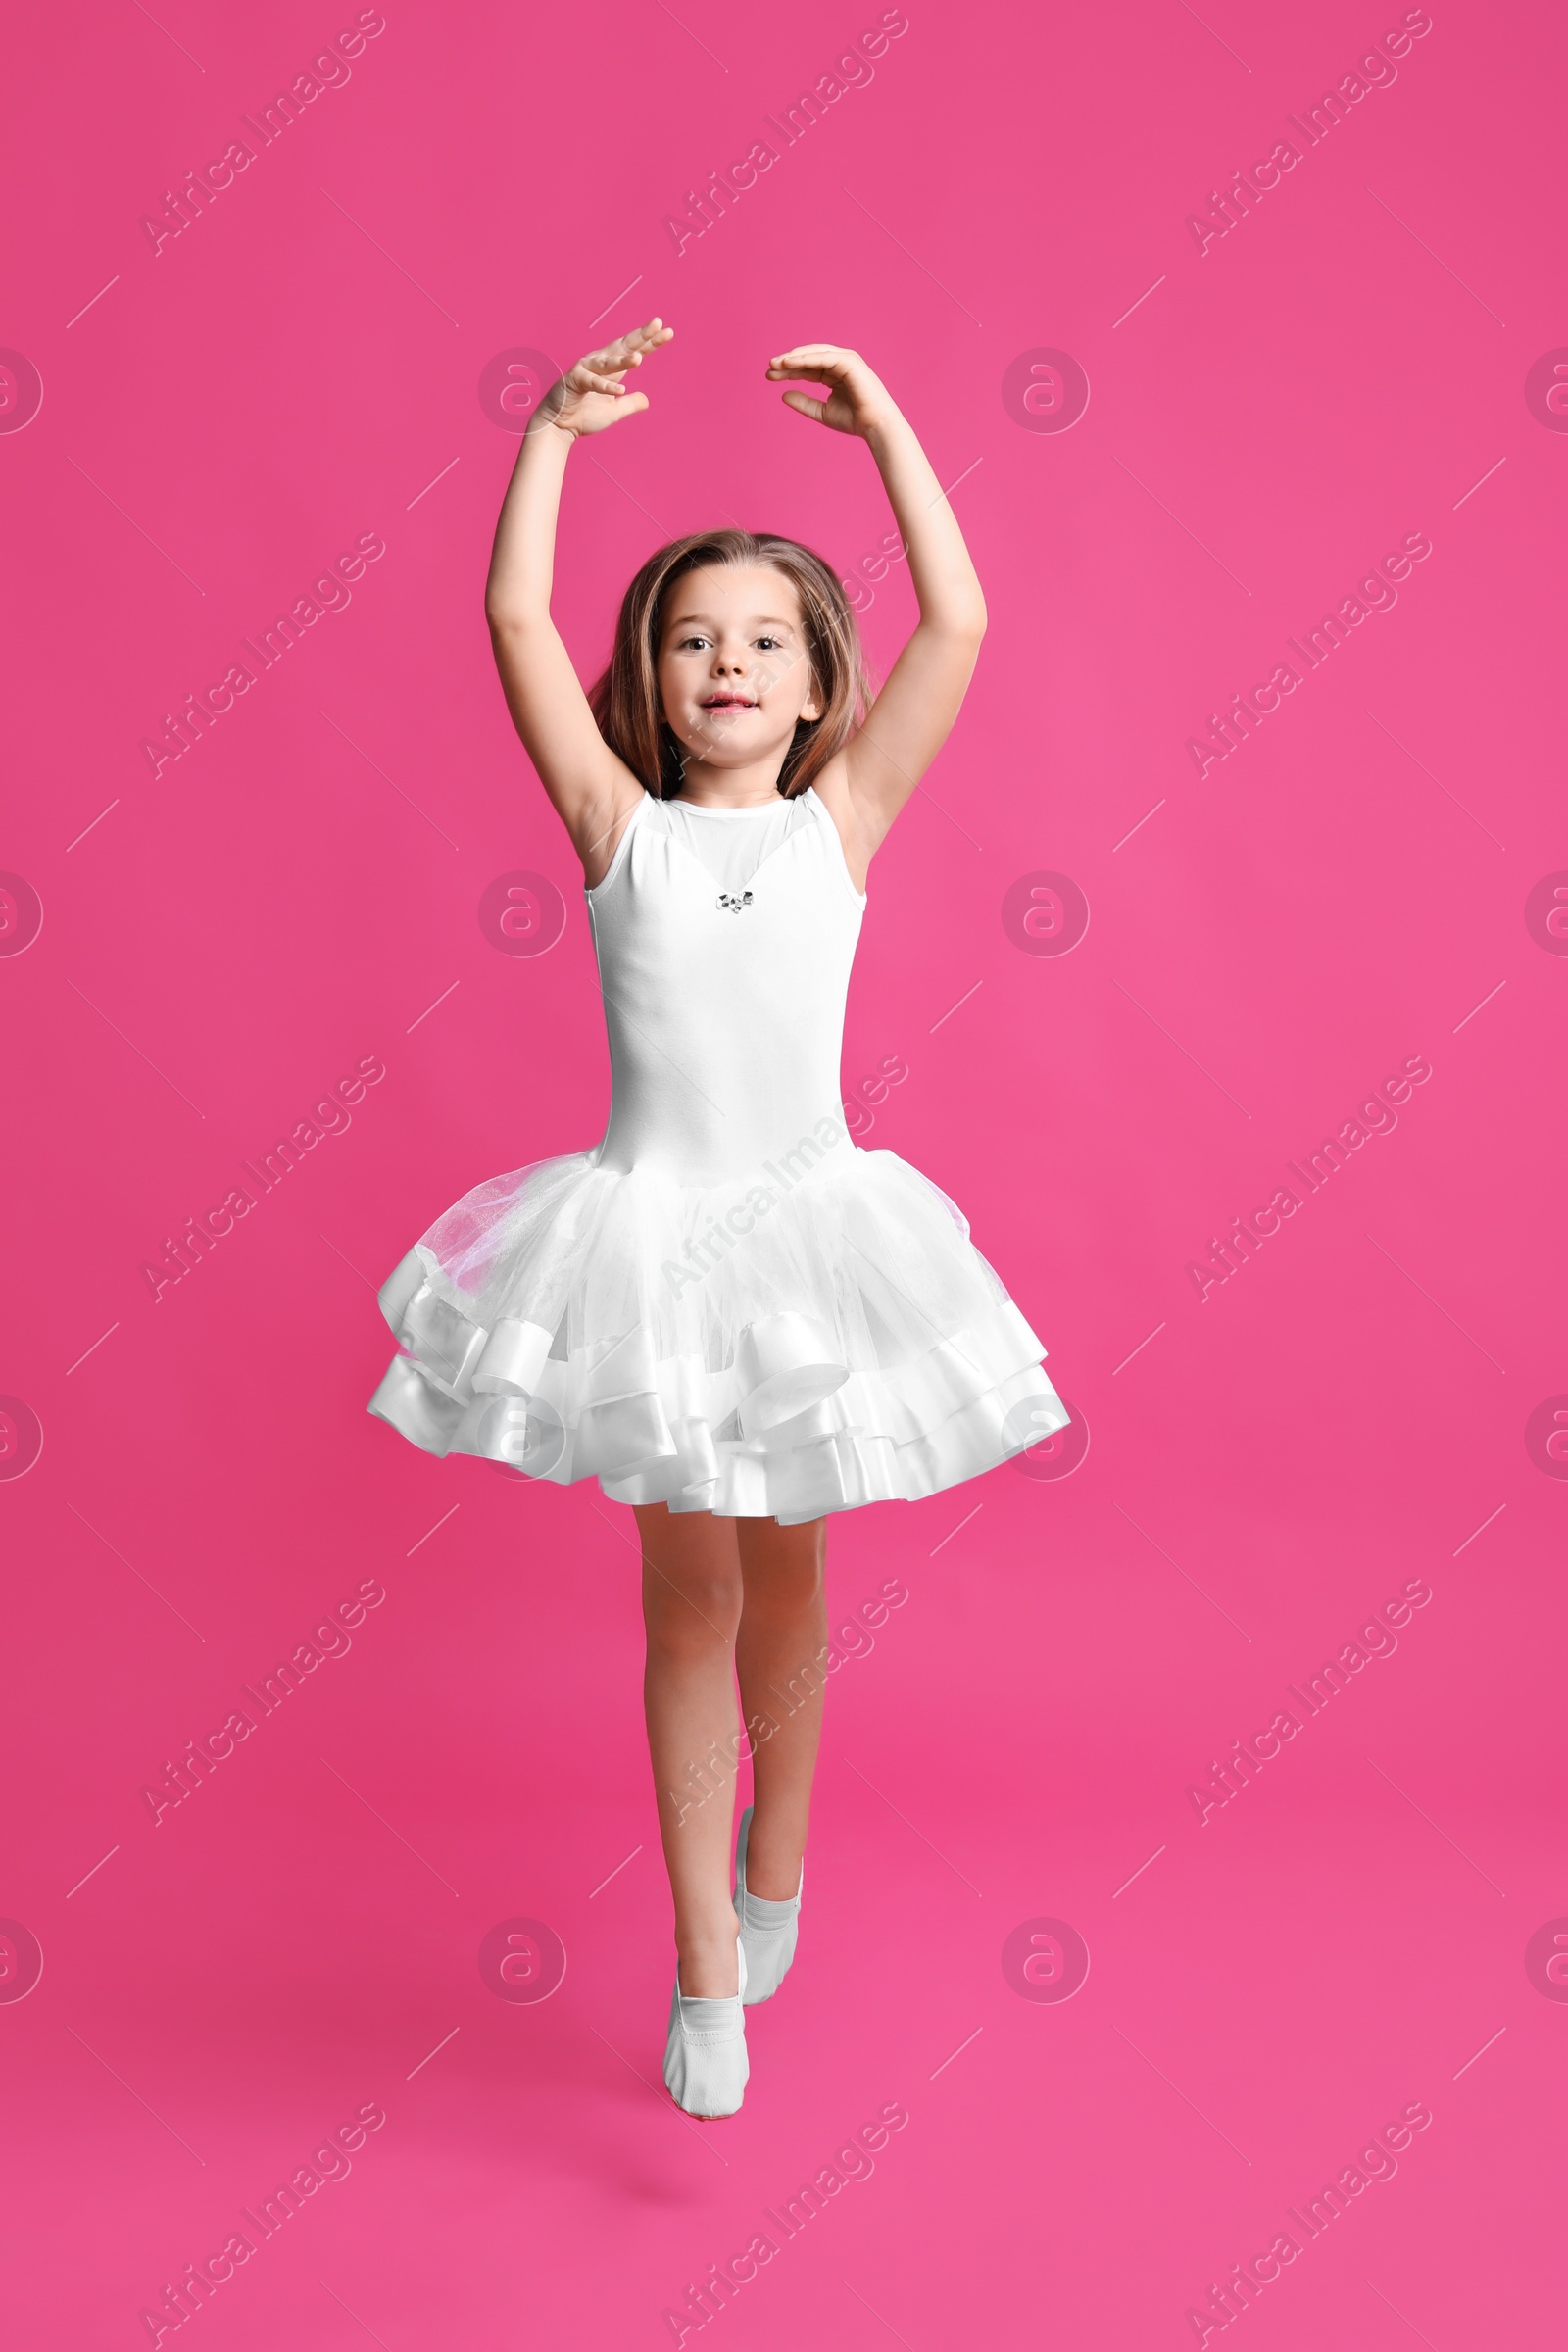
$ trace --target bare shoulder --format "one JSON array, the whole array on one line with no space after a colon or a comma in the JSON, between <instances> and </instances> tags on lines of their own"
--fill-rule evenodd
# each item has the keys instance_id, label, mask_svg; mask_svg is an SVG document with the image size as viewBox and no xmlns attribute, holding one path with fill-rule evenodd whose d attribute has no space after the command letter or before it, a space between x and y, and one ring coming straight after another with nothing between
<instances>
[{"instance_id":1,"label":"bare shoulder","mask_svg":"<svg viewBox=\"0 0 1568 2352\"><path fill-rule=\"evenodd\" d=\"M812 780L812 788L832 818L839 833L851 878L858 892L864 893L869 863L887 828L877 829L875 815L852 790L846 750L839 751Z\"/></svg>"}]
</instances>

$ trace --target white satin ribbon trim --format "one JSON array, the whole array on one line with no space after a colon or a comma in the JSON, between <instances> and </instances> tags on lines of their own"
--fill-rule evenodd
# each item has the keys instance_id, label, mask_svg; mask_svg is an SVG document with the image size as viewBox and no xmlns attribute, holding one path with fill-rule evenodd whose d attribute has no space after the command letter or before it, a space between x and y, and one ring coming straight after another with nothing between
<instances>
[{"instance_id":1,"label":"white satin ribbon trim","mask_svg":"<svg viewBox=\"0 0 1568 2352\"><path fill-rule=\"evenodd\" d=\"M552 1334L540 1325L525 1321L505 1320L497 1324L482 1351L472 1374L472 1389L480 1395L510 1391L524 1396L539 1392L552 1342Z\"/></svg>"},{"instance_id":2,"label":"white satin ribbon trim","mask_svg":"<svg viewBox=\"0 0 1568 2352\"><path fill-rule=\"evenodd\" d=\"M393 1270L378 1291L378 1303L385 1318L396 1334L408 1306L426 1278L426 1268L416 1248L408 1252Z\"/></svg>"},{"instance_id":3,"label":"white satin ribbon trim","mask_svg":"<svg viewBox=\"0 0 1568 2352\"><path fill-rule=\"evenodd\" d=\"M807 1315L787 1310L750 1323L739 1332L736 1350L739 1427L747 1438L788 1421L832 1394L848 1379L850 1368L842 1359L841 1345L827 1326Z\"/></svg>"}]
</instances>

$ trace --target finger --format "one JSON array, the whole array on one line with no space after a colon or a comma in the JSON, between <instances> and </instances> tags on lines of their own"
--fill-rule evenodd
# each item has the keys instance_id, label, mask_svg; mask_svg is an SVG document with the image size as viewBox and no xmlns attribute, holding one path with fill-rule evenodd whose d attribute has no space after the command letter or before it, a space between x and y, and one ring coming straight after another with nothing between
<instances>
[{"instance_id":1,"label":"finger","mask_svg":"<svg viewBox=\"0 0 1568 2352\"><path fill-rule=\"evenodd\" d=\"M584 356L579 365L598 372L605 373L618 371L628 365L632 355L623 342L616 342Z\"/></svg>"},{"instance_id":2,"label":"finger","mask_svg":"<svg viewBox=\"0 0 1568 2352\"><path fill-rule=\"evenodd\" d=\"M617 422L625 417L649 409L650 403L647 396L640 393L628 395L616 404L614 415L611 421Z\"/></svg>"},{"instance_id":3,"label":"finger","mask_svg":"<svg viewBox=\"0 0 1568 2352\"><path fill-rule=\"evenodd\" d=\"M617 348L628 351L651 349L669 339L674 331L656 318L630 331L620 339Z\"/></svg>"},{"instance_id":4,"label":"finger","mask_svg":"<svg viewBox=\"0 0 1568 2352\"><path fill-rule=\"evenodd\" d=\"M816 421L824 421L826 415L826 404L815 400L807 395L792 391L786 391L781 396L784 404Z\"/></svg>"},{"instance_id":5,"label":"finger","mask_svg":"<svg viewBox=\"0 0 1568 2352\"><path fill-rule=\"evenodd\" d=\"M620 368L639 361L644 351L654 348L671 338L673 330L664 326L657 318L586 356L582 364L605 371Z\"/></svg>"},{"instance_id":6,"label":"finger","mask_svg":"<svg viewBox=\"0 0 1568 2352\"><path fill-rule=\"evenodd\" d=\"M848 374L847 365L833 360L792 356L771 365L767 372L773 378L795 377L838 381Z\"/></svg>"}]
</instances>

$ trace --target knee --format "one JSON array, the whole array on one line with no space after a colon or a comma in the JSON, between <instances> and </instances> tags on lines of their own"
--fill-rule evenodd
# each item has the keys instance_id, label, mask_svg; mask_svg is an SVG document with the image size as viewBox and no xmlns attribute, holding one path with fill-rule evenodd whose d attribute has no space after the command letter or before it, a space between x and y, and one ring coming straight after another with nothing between
<instances>
[{"instance_id":1,"label":"knee","mask_svg":"<svg viewBox=\"0 0 1568 2352\"><path fill-rule=\"evenodd\" d=\"M742 1590L738 1575L686 1575L676 1582L646 1566L643 1594L644 1615L650 1646L673 1654L691 1656L733 1644L741 1613Z\"/></svg>"},{"instance_id":2,"label":"knee","mask_svg":"<svg viewBox=\"0 0 1568 2352\"><path fill-rule=\"evenodd\" d=\"M771 1565L764 1574L747 1576L744 1591L745 1613L752 1619L785 1625L809 1620L820 1610L824 1599L825 1580L822 1561L808 1557Z\"/></svg>"}]
</instances>

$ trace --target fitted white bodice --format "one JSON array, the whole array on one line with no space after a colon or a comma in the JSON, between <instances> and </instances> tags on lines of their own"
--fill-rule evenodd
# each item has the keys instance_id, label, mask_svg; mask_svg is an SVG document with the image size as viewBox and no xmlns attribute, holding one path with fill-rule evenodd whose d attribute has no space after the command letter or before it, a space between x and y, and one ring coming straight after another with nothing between
<instances>
[{"instance_id":1,"label":"fitted white bodice","mask_svg":"<svg viewBox=\"0 0 1568 2352\"><path fill-rule=\"evenodd\" d=\"M829 1154L854 1152L842 1116L840 1063L847 989L866 902L852 884L836 825L809 786L797 800L755 809L709 811L645 796L632 811L610 870L586 896L598 962L612 1063L612 1108L596 1162L608 1169L649 1168L689 1186L723 1182L773 1161L795 1178ZM693 824L726 837L711 853L727 880L707 860ZM761 855L758 862L746 846L755 828Z\"/></svg>"},{"instance_id":2,"label":"fitted white bodice","mask_svg":"<svg viewBox=\"0 0 1568 2352\"><path fill-rule=\"evenodd\" d=\"M676 798L660 803L660 816L674 838L709 869L719 888L744 889L758 866L801 825L816 822L810 800L803 795L788 800L776 794L770 804L738 808L711 808Z\"/></svg>"}]
</instances>

